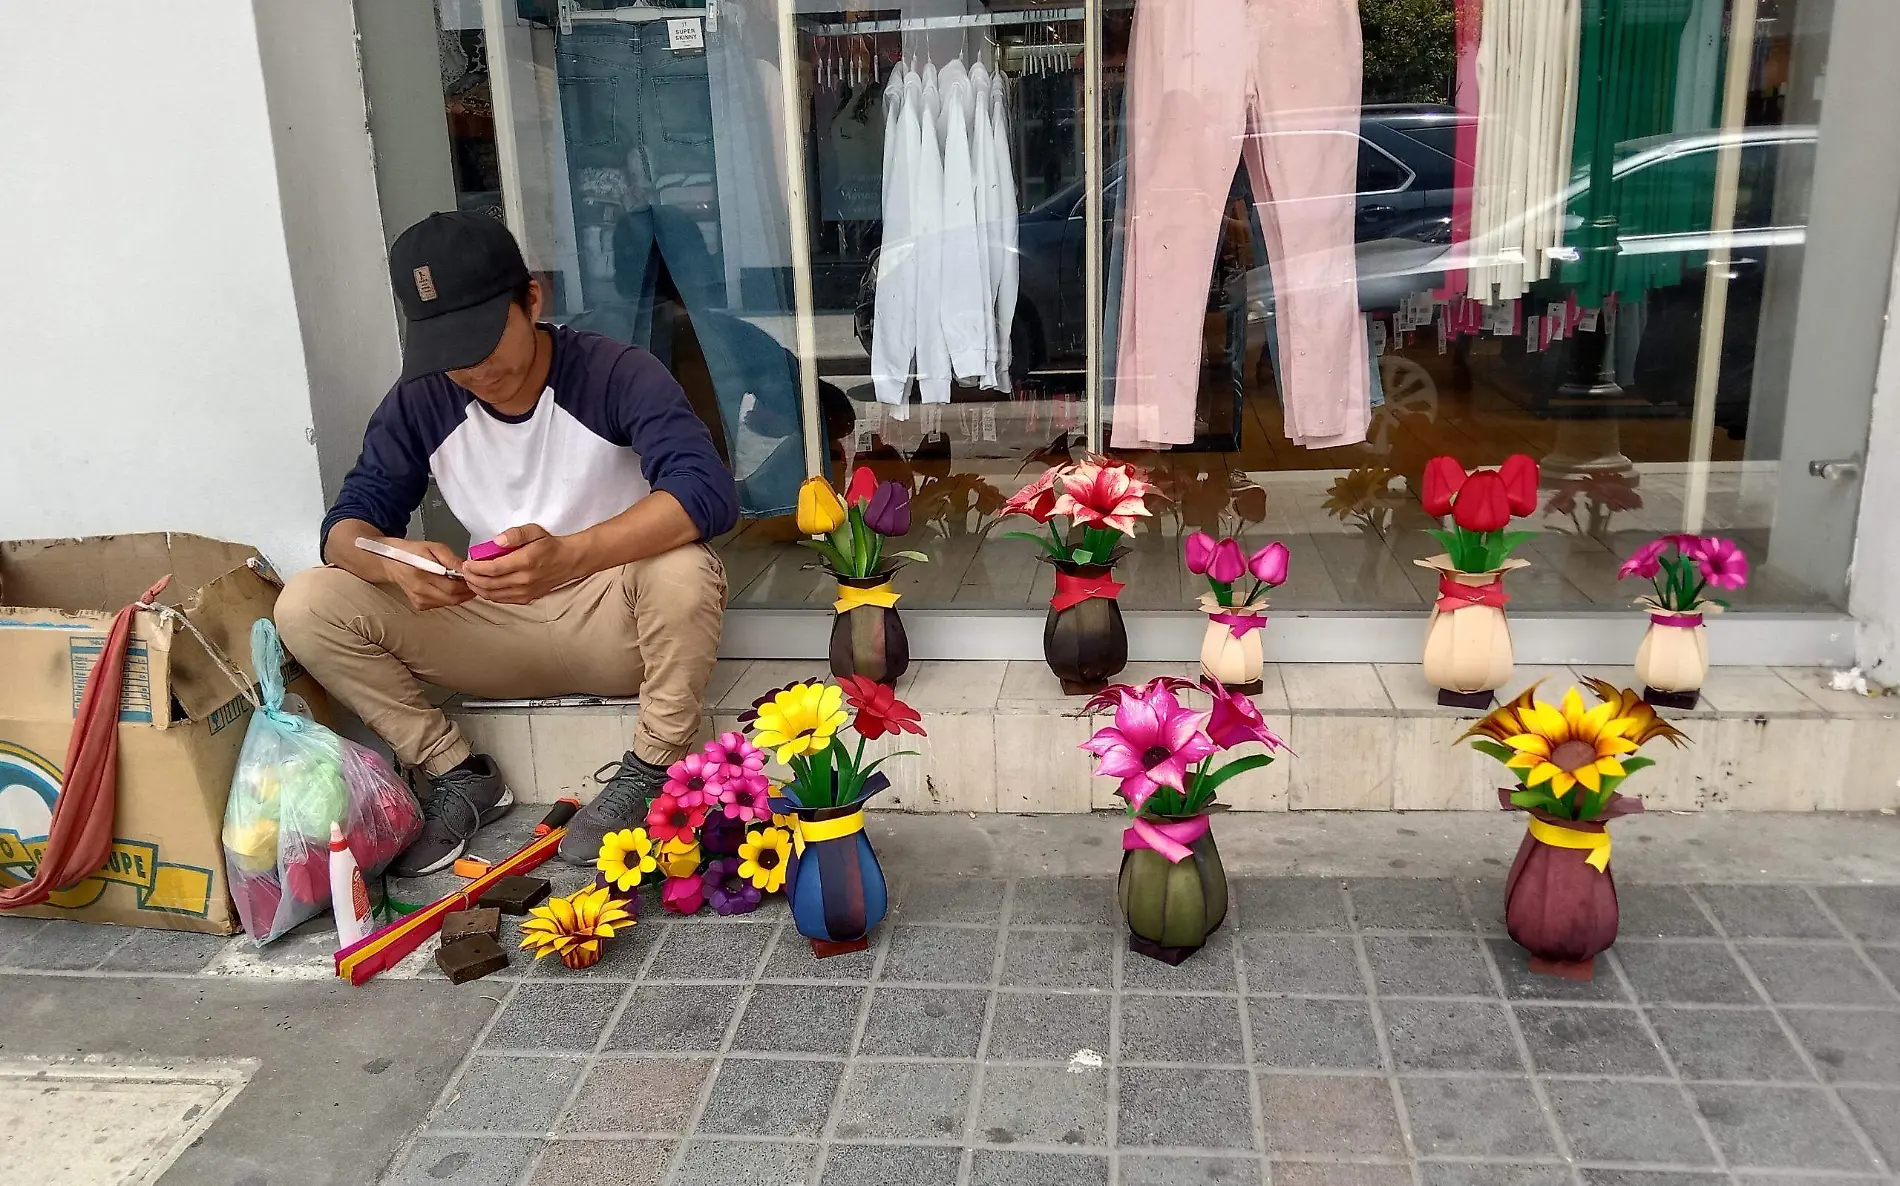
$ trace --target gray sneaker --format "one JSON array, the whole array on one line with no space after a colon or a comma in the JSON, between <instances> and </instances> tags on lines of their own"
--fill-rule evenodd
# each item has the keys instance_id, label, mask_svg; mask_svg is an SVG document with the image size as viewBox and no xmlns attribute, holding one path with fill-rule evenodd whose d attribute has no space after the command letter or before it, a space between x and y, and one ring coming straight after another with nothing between
<instances>
[{"instance_id":1,"label":"gray sneaker","mask_svg":"<svg viewBox=\"0 0 1900 1186\"><path fill-rule=\"evenodd\" d=\"M667 778L664 770L653 770L640 761L629 750L618 763L608 763L594 774L595 779L604 784L598 794L572 817L558 851L561 860L571 865L589 867L595 864L604 837L610 832L642 825L648 810L648 801L658 795Z\"/></svg>"},{"instance_id":2,"label":"gray sneaker","mask_svg":"<svg viewBox=\"0 0 1900 1186\"><path fill-rule=\"evenodd\" d=\"M467 844L480 828L504 817L513 806L513 797L491 757L485 755L473 755L474 770L457 769L429 780L428 790L419 796L425 823L420 836L389 866L388 875L403 878L422 877L447 867L464 854Z\"/></svg>"}]
</instances>

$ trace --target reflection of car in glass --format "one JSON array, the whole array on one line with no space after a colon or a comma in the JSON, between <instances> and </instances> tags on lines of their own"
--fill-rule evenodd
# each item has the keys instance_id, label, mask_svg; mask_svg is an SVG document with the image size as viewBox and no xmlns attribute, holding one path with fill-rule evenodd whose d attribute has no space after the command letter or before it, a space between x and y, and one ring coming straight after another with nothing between
<instances>
[{"instance_id":1,"label":"reflection of car in glass","mask_svg":"<svg viewBox=\"0 0 1900 1186\"><path fill-rule=\"evenodd\" d=\"M1364 108L1359 136L1356 235L1361 242L1398 240L1448 245L1453 194L1453 144L1459 117L1454 108L1429 105ZM1037 368L1080 366L1085 333L1083 256L1084 198L1081 182L1074 183L1019 216L1020 287L1012 351L1017 374ZM866 268L858 297L855 325L859 341L869 351L874 317L875 259ZM1107 205L1119 199L1124 168L1118 163L1107 170L1104 181Z\"/></svg>"}]
</instances>

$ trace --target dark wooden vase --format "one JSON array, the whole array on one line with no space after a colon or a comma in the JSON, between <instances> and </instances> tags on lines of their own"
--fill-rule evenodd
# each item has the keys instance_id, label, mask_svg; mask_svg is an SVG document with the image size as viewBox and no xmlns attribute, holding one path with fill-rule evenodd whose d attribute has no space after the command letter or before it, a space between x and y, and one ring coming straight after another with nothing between
<instances>
[{"instance_id":1,"label":"dark wooden vase","mask_svg":"<svg viewBox=\"0 0 1900 1186\"><path fill-rule=\"evenodd\" d=\"M843 836L810 840L788 863L785 886L796 930L810 941L815 954L822 958L868 947L867 935L884 918L888 903L887 885L869 838L861 826L867 800L889 787L888 777L879 772L867 779L859 797L852 803L833 807L803 808L785 799L773 799L774 812L796 816L799 828L852 818L857 826Z\"/></svg>"},{"instance_id":2,"label":"dark wooden vase","mask_svg":"<svg viewBox=\"0 0 1900 1186\"><path fill-rule=\"evenodd\" d=\"M1505 921L1509 936L1529 953L1532 972L1578 980L1593 979L1595 958L1614 944L1619 928L1619 908L1613 873L1607 865L1602 871L1589 864L1590 850L1549 845L1526 832L1505 884ZM1541 811L1528 812L1546 824L1575 833L1604 834L1607 820L1643 811L1641 800L1615 795L1600 818L1582 821L1558 819ZM1522 810L1509 803L1510 789L1500 790L1500 801L1508 810Z\"/></svg>"},{"instance_id":3,"label":"dark wooden vase","mask_svg":"<svg viewBox=\"0 0 1900 1186\"><path fill-rule=\"evenodd\" d=\"M1126 631L1118 600L1111 597L1094 597L1061 610L1051 607L1046 618L1043 640L1046 660L1066 691L1072 694L1094 694L1125 668L1129 654ZM1057 572L1084 579L1108 577L1113 569L1106 565L1079 566L1055 561Z\"/></svg>"},{"instance_id":4,"label":"dark wooden vase","mask_svg":"<svg viewBox=\"0 0 1900 1186\"><path fill-rule=\"evenodd\" d=\"M894 685L907 669L910 659L908 641L901 617L895 607L860 605L835 616L830 639L829 656L832 675L841 678L857 675L888 685ZM837 577L839 585L866 589L889 583L890 574L859 578Z\"/></svg>"},{"instance_id":5,"label":"dark wooden vase","mask_svg":"<svg viewBox=\"0 0 1900 1186\"><path fill-rule=\"evenodd\" d=\"M1211 829L1188 846L1192 854L1176 864L1152 848L1132 848L1124 853L1118 885L1119 902L1130 932L1130 950L1176 966L1195 953L1224 921L1228 902L1228 887L1218 848Z\"/></svg>"}]
</instances>

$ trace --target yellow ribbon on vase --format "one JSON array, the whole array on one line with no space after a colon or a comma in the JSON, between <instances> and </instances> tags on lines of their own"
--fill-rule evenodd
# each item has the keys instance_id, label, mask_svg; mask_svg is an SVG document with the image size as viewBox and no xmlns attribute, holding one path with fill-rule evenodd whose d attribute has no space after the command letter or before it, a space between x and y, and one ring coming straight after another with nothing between
<instances>
[{"instance_id":1,"label":"yellow ribbon on vase","mask_svg":"<svg viewBox=\"0 0 1900 1186\"><path fill-rule=\"evenodd\" d=\"M802 858L806 845L849 836L863 831L865 826L865 816L862 809L848 815L825 821L809 822L799 818L796 822L794 832L794 853Z\"/></svg>"},{"instance_id":2,"label":"yellow ribbon on vase","mask_svg":"<svg viewBox=\"0 0 1900 1186\"><path fill-rule=\"evenodd\" d=\"M891 589L890 581L872 587L861 588L840 582L838 589L839 596L834 602L835 614L842 615L853 609L865 606L892 608L901 595Z\"/></svg>"},{"instance_id":3,"label":"yellow ribbon on vase","mask_svg":"<svg viewBox=\"0 0 1900 1186\"><path fill-rule=\"evenodd\" d=\"M1566 828L1532 817L1527 820L1530 835L1542 843L1555 847L1578 850L1591 850L1585 862L1600 872L1606 872L1612 849L1611 838L1607 832L1584 832Z\"/></svg>"}]
</instances>

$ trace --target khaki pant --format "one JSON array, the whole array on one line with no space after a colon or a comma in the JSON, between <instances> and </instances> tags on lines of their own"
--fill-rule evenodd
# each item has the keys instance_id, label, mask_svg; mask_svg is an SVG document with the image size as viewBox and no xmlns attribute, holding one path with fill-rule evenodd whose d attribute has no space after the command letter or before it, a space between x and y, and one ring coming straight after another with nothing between
<instances>
[{"instance_id":1,"label":"khaki pant","mask_svg":"<svg viewBox=\"0 0 1900 1186\"><path fill-rule=\"evenodd\" d=\"M700 725L703 698L720 640L727 590L724 569L709 547L693 544L592 576L527 605L504 605L477 599L455 607L417 612L395 588L375 585L337 568L313 568L291 578L276 604L275 620L286 647L323 686L392 746L399 760L437 776L464 761L472 751L455 724L427 700L424 683L484 698L529 698L579 694L640 697L633 752L655 765L671 764L690 748Z\"/></svg>"}]
</instances>

